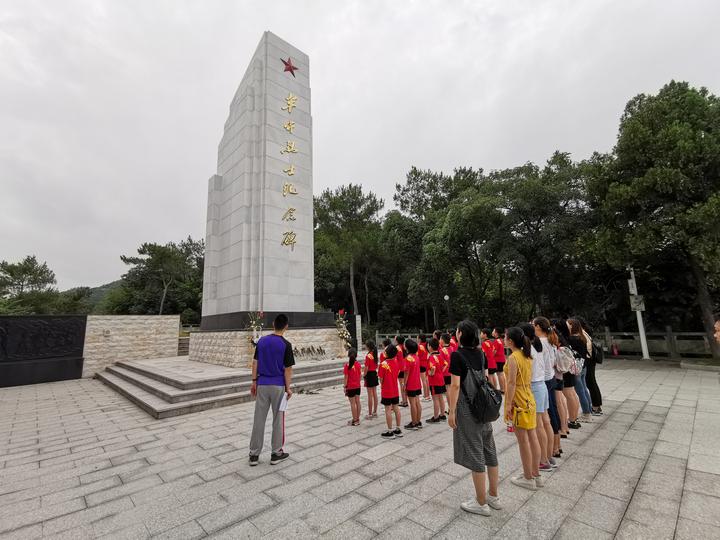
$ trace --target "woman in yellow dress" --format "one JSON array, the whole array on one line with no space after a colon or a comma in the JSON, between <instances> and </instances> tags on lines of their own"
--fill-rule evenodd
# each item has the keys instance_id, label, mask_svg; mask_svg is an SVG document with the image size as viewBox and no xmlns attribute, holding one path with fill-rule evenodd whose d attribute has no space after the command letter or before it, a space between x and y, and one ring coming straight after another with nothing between
<instances>
[{"instance_id":1,"label":"woman in yellow dress","mask_svg":"<svg viewBox=\"0 0 720 540\"><path fill-rule=\"evenodd\" d=\"M505 422L512 422L518 443L523 469L523 475L511 479L511 483L531 490L535 490L545 485L539 473L540 453L540 448L536 433L536 404L531 390L532 364L530 347L531 343L520 327L512 327L506 331L506 345L513 351L508 358L504 367L507 383L504 406Z\"/></svg>"}]
</instances>

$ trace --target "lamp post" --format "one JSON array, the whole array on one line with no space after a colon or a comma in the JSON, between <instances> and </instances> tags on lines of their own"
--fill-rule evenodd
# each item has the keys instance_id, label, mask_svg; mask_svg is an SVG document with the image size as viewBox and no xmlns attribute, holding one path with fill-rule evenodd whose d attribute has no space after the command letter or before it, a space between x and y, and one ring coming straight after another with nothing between
<instances>
[{"instance_id":1,"label":"lamp post","mask_svg":"<svg viewBox=\"0 0 720 540\"><path fill-rule=\"evenodd\" d=\"M447 312L448 316L448 323L450 326L451 322L451 318L449 302L450 297L447 294L443 296L446 303Z\"/></svg>"}]
</instances>

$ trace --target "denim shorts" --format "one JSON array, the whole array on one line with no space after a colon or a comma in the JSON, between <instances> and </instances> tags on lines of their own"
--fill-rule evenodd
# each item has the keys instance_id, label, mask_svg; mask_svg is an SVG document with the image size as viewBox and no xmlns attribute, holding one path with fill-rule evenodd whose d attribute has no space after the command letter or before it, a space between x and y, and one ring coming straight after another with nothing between
<instances>
[{"instance_id":1,"label":"denim shorts","mask_svg":"<svg viewBox=\"0 0 720 540\"><path fill-rule=\"evenodd\" d=\"M544 381L531 382L531 389L535 399L536 405L536 412L541 413L545 412L549 407L549 400L547 388Z\"/></svg>"}]
</instances>

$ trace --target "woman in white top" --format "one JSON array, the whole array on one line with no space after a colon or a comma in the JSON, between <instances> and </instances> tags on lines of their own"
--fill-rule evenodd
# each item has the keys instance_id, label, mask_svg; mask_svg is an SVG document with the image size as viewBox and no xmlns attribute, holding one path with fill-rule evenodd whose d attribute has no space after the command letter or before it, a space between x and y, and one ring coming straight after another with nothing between
<instances>
[{"instance_id":1,"label":"woman in white top","mask_svg":"<svg viewBox=\"0 0 720 540\"><path fill-rule=\"evenodd\" d=\"M541 451L539 469L547 471L553 468L551 460L553 455L553 432L548 413L549 399L545 378L545 359L547 351L543 349L543 344L536 335L532 324L526 323L519 325L531 343L532 371L531 388L536 404L537 425L536 432Z\"/></svg>"},{"instance_id":2,"label":"woman in white top","mask_svg":"<svg viewBox=\"0 0 720 540\"><path fill-rule=\"evenodd\" d=\"M558 390L557 383L563 379L559 378L555 368L556 358L556 350L549 340L549 336L553 331L549 320L544 317L538 317L533 320L533 325L536 335L542 343L545 366L545 383L548 390L549 403L548 412L552 429L552 454L550 460L551 465L556 465L555 458L560 457L561 451L562 417L558 402L558 393L562 399L562 392ZM567 423L567 412L565 412L565 423Z\"/></svg>"}]
</instances>

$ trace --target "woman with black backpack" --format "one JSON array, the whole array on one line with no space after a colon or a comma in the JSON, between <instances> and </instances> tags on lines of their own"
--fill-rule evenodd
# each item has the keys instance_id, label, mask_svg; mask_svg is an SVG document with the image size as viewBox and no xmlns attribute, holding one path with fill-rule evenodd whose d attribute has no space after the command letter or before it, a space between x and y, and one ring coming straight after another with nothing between
<instances>
[{"instance_id":1,"label":"woman with black backpack","mask_svg":"<svg viewBox=\"0 0 720 540\"><path fill-rule=\"evenodd\" d=\"M486 367L484 353L477 347L479 330L473 322L465 320L458 324L456 334L459 344L459 349L451 354L449 371L451 375L451 381L449 389L449 411L448 424L453 430L454 462L471 470L476 497L461 504L461 508L468 512L485 516L491 515L490 507L498 510L502 509L498 495L498 486L499 480L497 456L491 422L480 422L474 417L469 400L462 389L470 369L487 383L483 374ZM489 492L486 492L486 468L489 482ZM499 415L499 395L497 395Z\"/></svg>"}]
</instances>

